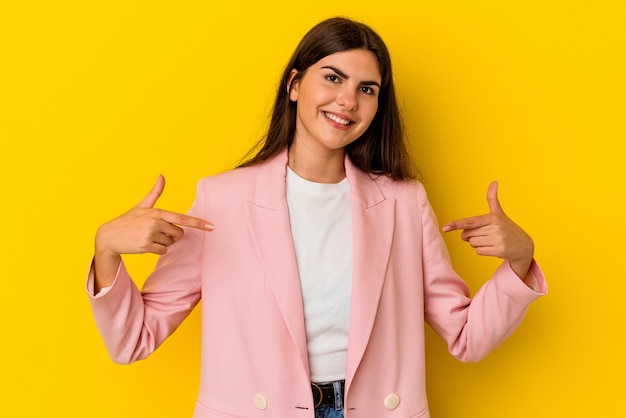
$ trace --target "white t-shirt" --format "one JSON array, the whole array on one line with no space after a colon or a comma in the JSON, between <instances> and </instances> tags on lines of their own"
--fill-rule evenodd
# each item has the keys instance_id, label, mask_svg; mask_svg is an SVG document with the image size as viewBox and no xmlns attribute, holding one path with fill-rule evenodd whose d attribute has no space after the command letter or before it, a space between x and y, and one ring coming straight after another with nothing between
<instances>
[{"instance_id":1,"label":"white t-shirt","mask_svg":"<svg viewBox=\"0 0 626 418\"><path fill-rule=\"evenodd\" d=\"M326 382L345 378L350 309L352 274L352 227L350 205L350 187L347 178L336 184L326 184L311 182L300 177L288 167L286 182L286 193L292 233L301 285L304 307L304 313L311 378L313 382Z\"/></svg>"}]
</instances>

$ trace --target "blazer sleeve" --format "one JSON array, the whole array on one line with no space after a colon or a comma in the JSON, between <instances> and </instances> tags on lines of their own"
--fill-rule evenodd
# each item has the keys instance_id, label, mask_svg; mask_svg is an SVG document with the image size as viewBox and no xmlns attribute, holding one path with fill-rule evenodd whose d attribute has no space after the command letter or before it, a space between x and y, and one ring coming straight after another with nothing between
<instances>
[{"instance_id":1,"label":"blazer sleeve","mask_svg":"<svg viewBox=\"0 0 626 418\"><path fill-rule=\"evenodd\" d=\"M94 296L91 292L87 292L97 327L103 339L109 354L116 363L127 364L145 358L155 350L167 337L171 335L197 304L201 296L201 281L203 238L206 232L192 228L184 228L184 235L180 240L168 248L168 252L159 258L154 272L148 277L140 291L129 275L123 262L119 267L114 283L106 293ZM197 197L187 214L205 219L204 193L199 182ZM87 289L93 280L94 269L92 264L89 273Z\"/></svg>"},{"instance_id":2,"label":"blazer sleeve","mask_svg":"<svg viewBox=\"0 0 626 418\"><path fill-rule=\"evenodd\" d=\"M467 362L480 360L506 339L520 324L531 302L548 292L542 271L533 259L530 270L537 284L537 291L528 287L510 268L508 261L504 261L489 280L485 282L472 299L466 284L452 269L449 254L439 229L437 220L421 184L419 192L422 217L423 233L423 264L425 317L430 326L446 341L450 353L459 360Z\"/></svg>"}]
</instances>

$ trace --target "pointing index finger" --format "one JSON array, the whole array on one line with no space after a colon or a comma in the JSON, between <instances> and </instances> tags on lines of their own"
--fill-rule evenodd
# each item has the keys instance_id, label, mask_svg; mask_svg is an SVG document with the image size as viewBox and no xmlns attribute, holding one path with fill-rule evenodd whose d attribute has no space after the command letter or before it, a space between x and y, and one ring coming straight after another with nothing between
<instances>
[{"instance_id":1,"label":"pointing index finger","mask_svg":"<svg viewBox=\"0 0 626 418\"><path fill-rule=\"evenodd\" d=\"M166 210L160 209L159 211L161 219L169 223L198 229L206 231L213 231L214 227L213 223L205 220L188 215L172 212Z\"/></svg>"},{"instance_id":2,"label":"pointing index finger","mask_svg":"<svg viewBox=\"0 0 626 418\"><path fill-rule=\"evenodd\" d=\"M483 227L489 224L489 220L487 216L483 215L482 216L478 216L460 219L452 221L443 226L442 231L444 232L448 232L456 230L463 230Z\"/></svg>"}]
</instances>

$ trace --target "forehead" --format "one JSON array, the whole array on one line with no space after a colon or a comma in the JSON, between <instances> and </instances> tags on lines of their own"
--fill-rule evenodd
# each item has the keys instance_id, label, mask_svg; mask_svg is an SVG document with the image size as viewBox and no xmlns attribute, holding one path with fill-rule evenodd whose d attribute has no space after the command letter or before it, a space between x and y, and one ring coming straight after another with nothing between
<instances>
[{"instance_id":1,"label":"forehead","mask_svg":"<svg viewBox=\"0 0 626 418\"><path fill-rule=\"evenodd\" d=\"M348 76L363 80L376 81L380 83L382 78L378 60L374 53L365 49L354 49L330 54L316 62L312 67L319 69L326 67L332 67L340 70Z\"/></svg>"}]
</instances>

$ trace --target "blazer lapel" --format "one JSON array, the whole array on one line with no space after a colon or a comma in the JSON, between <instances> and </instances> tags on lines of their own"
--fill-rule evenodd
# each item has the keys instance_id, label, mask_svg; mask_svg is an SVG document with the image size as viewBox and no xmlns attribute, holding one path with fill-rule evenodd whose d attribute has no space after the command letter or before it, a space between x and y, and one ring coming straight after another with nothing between
<instances>
[{"instance_id":1,"label":"blazer lapel","mask_svg":"<svg viewBox=\"0 0 626 418\"><path fill-rule=\"evenodd\" d=\"M376 181L371 176L354 167L347 156L345 166L351 189L351 205L353 229L353 273L349 339L347 362L346 380L348 387L354 376L364 354L372 331L387 270L393 236L395 214L395 200L385 198Z\"/></svg>"},{"instance_id":2,"label":"blazer lapel","mask_svg":"<svg viewBox=\"0 0 626 418\"><path fill-rule=\"evenodd\" d=\"M247 222L254 245L263 262L263 267L267 275L267 279L283 317L286 326L308 375L309 371L308 356L301 289L289 219L285 190L285 184L287 160L287 150L261 166L258 175L254 200L249 202L247 208Z\"/></svg>"}]
</instances>

